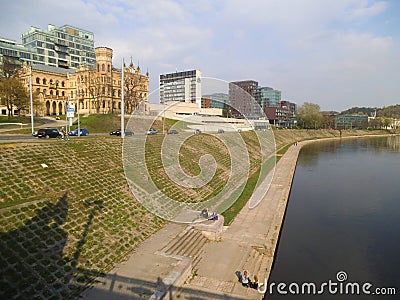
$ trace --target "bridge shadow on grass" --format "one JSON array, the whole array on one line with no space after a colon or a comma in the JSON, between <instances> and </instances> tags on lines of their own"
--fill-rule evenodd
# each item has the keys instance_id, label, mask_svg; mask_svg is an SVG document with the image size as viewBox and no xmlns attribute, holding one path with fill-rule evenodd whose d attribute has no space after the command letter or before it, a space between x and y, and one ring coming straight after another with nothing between
<instances>
[{"instance_id":1,"label":"bridge shadow on grass","mask_svg":"<svg viewBox=\"0 0 400 300\"><path fill-rule=\"evenodd\" d=\"M68 233L61 228L68 215L68 193L65 193L55 204L49 203L37 211L37 215L28 220L22 227L6 232L0 232L0 299L46 299L75 298L83 288L82 282L88 282L103 274L77 268L77 263L89 229L94 216L101 208L102 202L88 204L92 207L81 238L78 242L73 257L67 257L62 254L68 238Z\"/></svg>"},{"instance_id":2,"label":"bridge shadow on grass","mask_svg":"<svg viewBox=\"0 0 400 300\"><path fill-rule=\"evenodd\" d=\"M75 250L73 255L67 256L63 252L68 240L68 233L63 229L63 225L66 221L68 214L68 193L66 193L55 203L48 203L41 208L36 210L36 215L24 223L21 227L5 232L0 232L0 299L72 299L83 296L89 299L148 299L154 294L158 296L152 299L188 299L192 300L221 299L240 299L232 297L188 288L177 288L173 286L165 286L160 278L155 281L138 279L109 274L109 275L77 267L82 248L86 242L87 236L96 213L102 209L102 201L96 201L85 204L89 211L89 215L80 238L73 246ZM82 292L97 279L101 281L89 290ZM185 297L174 296L181 294ZM26 219L23 215L20 219Z\"/></svg>"}]
</instances>

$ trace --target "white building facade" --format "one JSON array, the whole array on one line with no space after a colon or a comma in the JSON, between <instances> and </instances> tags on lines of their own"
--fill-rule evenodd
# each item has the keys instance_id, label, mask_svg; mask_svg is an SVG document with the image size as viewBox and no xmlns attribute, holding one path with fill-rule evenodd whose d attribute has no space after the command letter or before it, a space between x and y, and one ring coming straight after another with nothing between
<instances>
[{"instance_id":1,"label":"white building facade","mask_svg":"<svg viewBox=\"0 0 400 300\"><path fill-rule=\"evenodd\" d=\"M173 101L195 103L201 108L201 71L197 70L190 70L186 71L164 74L160 74L160 103L163 103Z\"/></svg>"}]
</instances>

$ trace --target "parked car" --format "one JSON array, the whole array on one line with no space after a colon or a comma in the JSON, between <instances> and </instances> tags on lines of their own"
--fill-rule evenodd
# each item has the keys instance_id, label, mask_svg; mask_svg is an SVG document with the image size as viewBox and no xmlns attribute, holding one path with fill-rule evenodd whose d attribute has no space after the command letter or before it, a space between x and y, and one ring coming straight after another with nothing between
<instances>
[{"instance_id":1,"label":"parked car","mask_svg":"<svg viewBox=\"0 0 400 300\"><path fill-rule=\"evenodd\" d=\"M132 136L135 134L133 132L127 129L125 129L125 136Z\"/></svg>"},{"instance_id":2,"label":"parked car","mask_svg":"<svg viewBox=\"0 0 400 300\"><path fill-rule=\"evenodd\" d=\"M110 135L121 136L121 129L117 129L113 131L112 131L109 133ZM125 129L125 136L133 136L134 134L133 132L128 129Z\"/></svg>"},{"instance_id":3,"label":"parked car","mask_svg":"<svg viewBox=\"0 0 400 300\"><path fill-rule=\"evenodd\" d=\"M222 129L218 129L218 133L224 133L224 130Z\"/></svg>"},{"instance_id":4,"label":"parked car","mask_svg":"<svg viewBox=\"0 0 400 300\"><path fill-rule=\"evenodd\" d=\"M194 134L201 134L202 133L200 129L195 129Z\"/></svg>"},{"instance_id":5,"label":"parked car","mask_svg":"<svg viewBox=\"0 0 400 300\"><path fill-rule=\"evenodd\" d=\"M151 130L148 130L146 134L149 135L153 135L158 133L158 130L154 129L149 129Z\"/></svg>"},{"instance_id":6,"label":"parked car","mask_svg":"<svg viewBox=\"0 0 400 300\"><path fill-rule=\"evenodd\" d=\"M89 131L88 130L84 128L80 128L80 136L85 136L89 135ZM67 133L70 135L71 136L78 136L78 129L76 129Z\"/></svg>"},{"instance_id":7,"label":"parked car","mask_svg":"<svg viewBox=\"0 0 400 300\"><path fill-rule=\"evenodd\" d=\"M38 136L38 132L36 131L35 130L32 134L32 136L37 137Z\"/></svg>"},{"instance_id":8,"label":"parked car","mask_svg":"<svg viewBox=\"0 0 400 300\"><path fill-rule=\"evenodd\" d=\"M60 131L59 133L58 129L52 128L45 128L47 129L42 129L38 130L37 137L40 138L56 138L61 136Z\"/></svg>"},{"instance_id":9,"label":"parked car","mask_svg":"<svg viewBox=\"0 0 400 300\"><path fill-rule=\"evenodd\" d=\"M171 129L167 131L167 134L178 134L178 131L174 129Z\"/></svg>"}]
</instances>

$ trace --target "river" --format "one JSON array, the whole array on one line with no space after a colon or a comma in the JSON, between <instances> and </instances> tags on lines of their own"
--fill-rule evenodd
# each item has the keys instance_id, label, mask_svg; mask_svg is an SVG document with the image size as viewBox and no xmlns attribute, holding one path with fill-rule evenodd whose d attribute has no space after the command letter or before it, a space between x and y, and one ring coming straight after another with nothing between
<instances>
[{"instance_id":1,"label":"river","mask_svg":"<svg viewBox=\"0 0 400 300\"><path fill-rule=\"evenodd\" d=\"M264 299L399 299L400 291L400 136L349 139L308 144L300 153L274 264L268 286L270 293ZM397 296L378 296L377 293L393 293L393 286L396 290ZM313 292L313 283L321 295L312 296L306 293ZM352 292L357 292L357 285L360 290L360 295L346 295ZM278 283L282 283L279 292L277 287Z\"/></svg>"}]
</instances>

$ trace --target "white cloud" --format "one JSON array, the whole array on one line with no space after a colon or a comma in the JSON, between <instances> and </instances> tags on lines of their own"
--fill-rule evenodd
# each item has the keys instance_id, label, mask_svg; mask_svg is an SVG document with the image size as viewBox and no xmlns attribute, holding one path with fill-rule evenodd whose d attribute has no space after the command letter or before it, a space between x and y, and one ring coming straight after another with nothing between
<instances>
[{"instance_id":1,"label":"white cloud","mask_svg":"<svg viewBox=\"0 0 400 300\"><path fill-rule=\"evenodd\" d=\"M387 3L383 1L379 1L381 2L376 2L369 6L365 6L354 9L349 15L350 19L355 19L368 17L373 16L379 14L383 12L387 9Z\"/></svg>"},{"instance_id":2,"label":"white cloud","mask_svg":"<svg viewBox=\"0 0 400 300\"><path fill-rule=\"evenodd\" d=\"M128 62L132 54L134 65L139 60L143 72L149 66L151 90L158 86L158 77L160 73L192 68L200 68L205 76L231 80L254 79L262 85L268 85L282 90L284 96L296 102L309 101L319 101L321 107L332 108L338 107L345 108L350 94L353 101L375 101L378 96L372 87L380 84L388 99L398 97L398 88L388 82L387 77L396 78L400 64L399 57L395 50L399 45L396 35L391 36L379 28L379 24L370 22L372 16L389 12L389 4L383 1L353 0L322 1L318 0L223 0L219 1L207 0L180 1L166 0L71 0L67 2L38 0L34 2L25 0L7 2L0 12L0 36L17 39L32 25L45 29L49 23L59 26L68 24L95 32L95 46L108 46L114 50L114 64L119 67L123 56Z\"/></svg>"}]
</instances>

